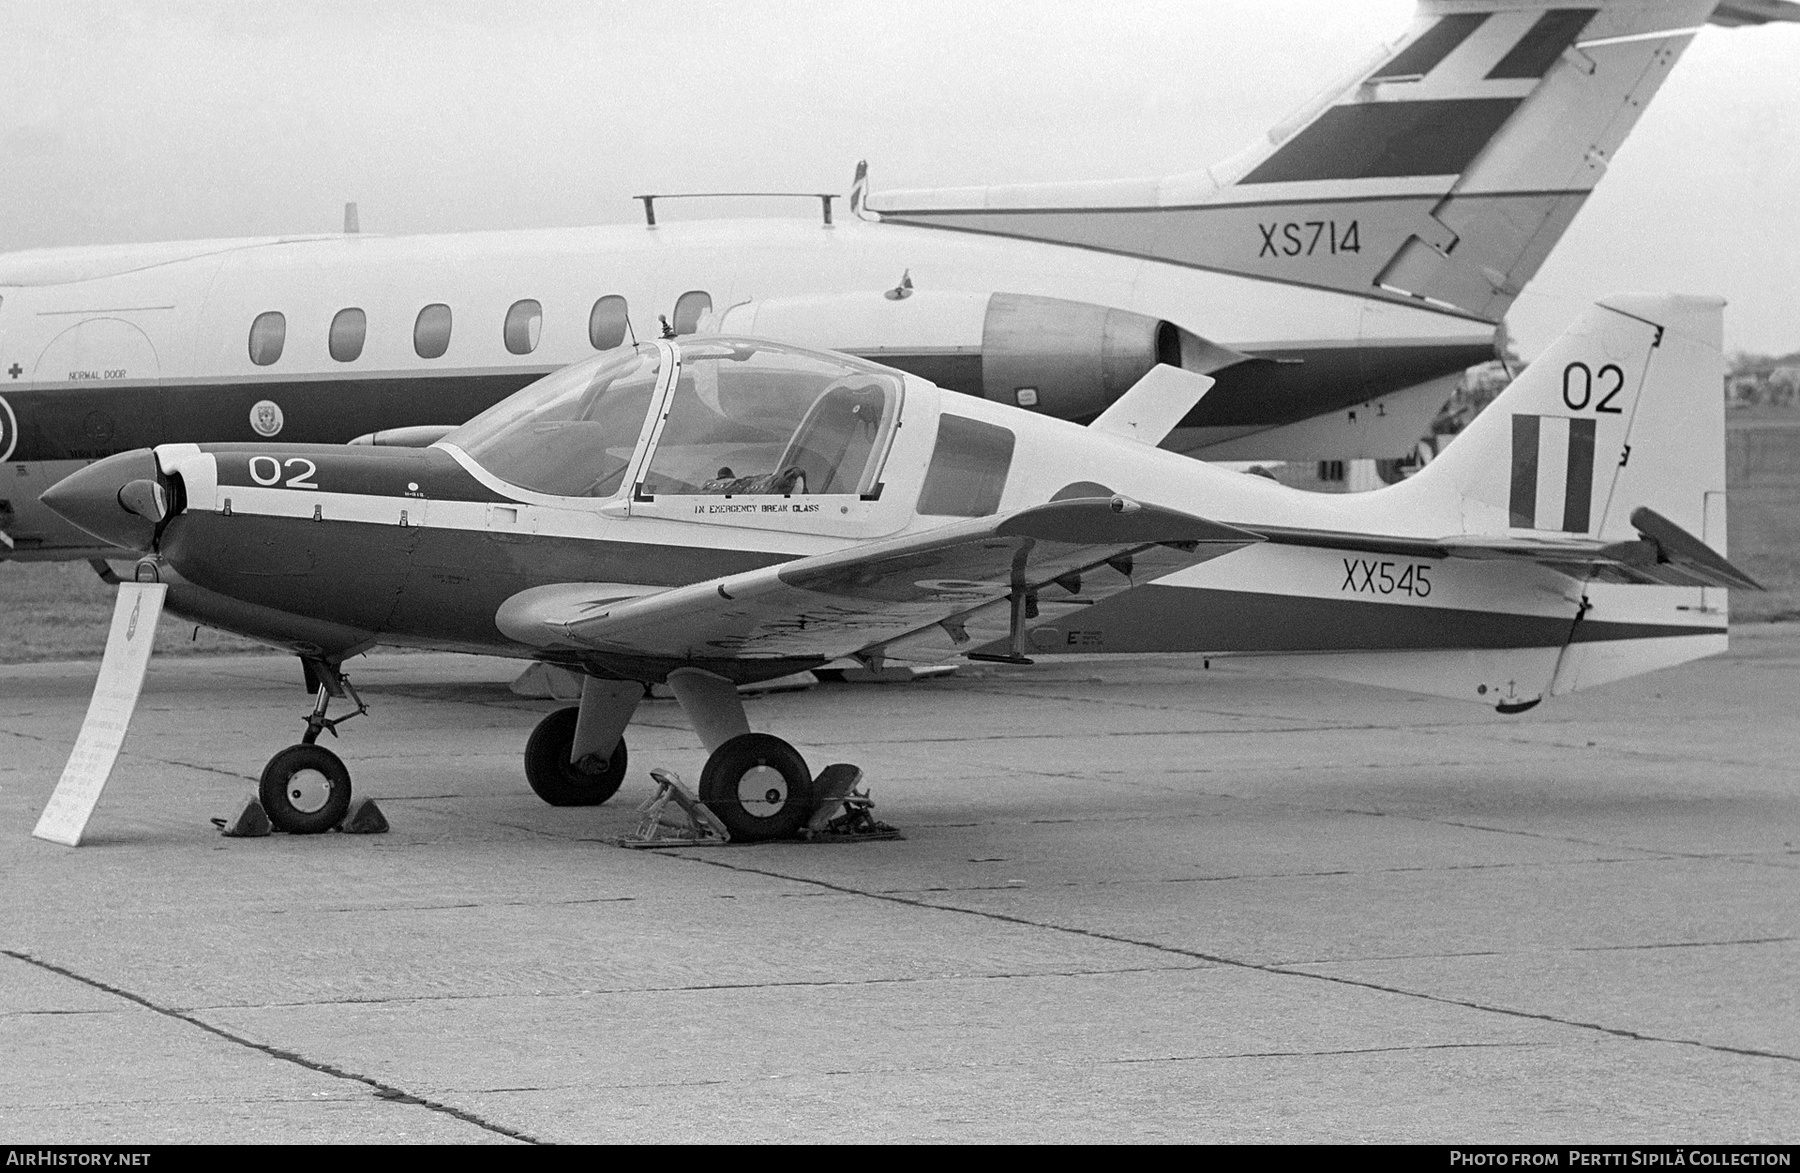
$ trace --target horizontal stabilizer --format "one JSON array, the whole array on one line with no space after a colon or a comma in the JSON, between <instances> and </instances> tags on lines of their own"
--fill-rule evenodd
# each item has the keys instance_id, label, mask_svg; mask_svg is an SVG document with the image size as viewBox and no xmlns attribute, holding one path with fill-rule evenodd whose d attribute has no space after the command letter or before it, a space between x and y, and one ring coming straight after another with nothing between
<instances>
[{"instance_id":1,"label":"horizontal stabilizer","mask_svg":"<svg viewBox=\"0 0 1800 1173\"><path fill-rule=\"evenodd\" d=\"M1654 565L1659 568L1666 567L1691 575L1691 581L1679 584L1730 587L1758 590L1765 589L1752 578L1709 547L1703 541L1651 509L1640 507L1630 514L1631 523L1654 549Z\"/></svg>"},{"instance_id":2,"label":"horizontal stabilizer","mask_svg":"<svg viewBox=\"0 0 1800 1173\"><path fill-rule=\"evenodd\" d=\"M1277 527L1249 527L1271 544L1305 546L1425 559L1519 560L1539 564L1577 578L1626 584L1763 589L1760 584L1693 535L1651 509L1640 507L1632 512L1630 522L1640 535L1637 540L1615 541L1569 536L1552 537L1466 536L1426 539Z\"/></svg>"},{"instance_id":3,"label":"horizontal stabilizer","mask_svg":"<svg viewBox=\"0 0 1800 1173\"><path fill-rule=\"evenodd\" d=\"M1157 364L1089 425L1091 429L1154 446L1159 444L1199 402L1215 382L1213 378L1166 364Z\"/></svg>"}]
</instances>

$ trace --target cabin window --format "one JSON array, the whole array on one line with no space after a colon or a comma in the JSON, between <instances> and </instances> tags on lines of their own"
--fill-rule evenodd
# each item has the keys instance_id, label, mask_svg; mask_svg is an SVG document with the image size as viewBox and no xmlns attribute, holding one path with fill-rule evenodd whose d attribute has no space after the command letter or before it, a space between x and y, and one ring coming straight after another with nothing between
<instances>
[{"instance_id":1,"label":"cabin window","mask_svg":"<svg viewBox=\"0 0 1800 1173\"><path fill-rule=\"evenodd\" d=\"M449 347L452 329L452 312L447 305L439 303L426 306L419 313L415 322L414 339L415 350L419 357L426 359L435 359L444 355Z\"/></svg>"},{"instance_id":2,"label":"cabin window","mask_svg":"<svg viewBox=\"0 0 1800 1173\"><path fill-rule=\"evenodd\" d=\"M484 412L445 437L443 442L461 449L490 472L509 483L533 491L568 497L608 497L619 491L642 434L658 381L660 357L656 346L646 345L633 350L597 356L550 374Z\"/></svg>"},{"instance_id":3,"label":"cabin window","mask_svg":"<svg viewBox=\"0 0 1800 1173\"><path fill-rule=\"evenodd\" d=\"M334 360L347 363L356 360L362 352L366 335L366 315L361 308L346 308L336 314L331 323L328 342L329 352Z\"/></svg>"},{"instance_id":4,"label":"cabin window","mask_svg":"<svg viewBox=\"0 0 1800 1173\"><path fill-rule=\"evenodd\" d=\"M542 324L542 307L537 300L525 299L516 302L510 307L506 315L503 332L506 349L512 354L523 355L533 353L539 344Z\"/></svg>"},{"instance_id":5,"label":"cabin window","mask_svg":"<svg viewBox=\"0 0 1800 1173\"><path fill-rule=\"evenodd\" d=\"M608 295L596 301L590 313L588 328L590 343L597 350L608 350L624 344L628 326L628 308L626 299L619 295Z\"/></svg>"},{"instance_id":6,"label":"cabin window","mask_svg":"<svg viewBox=\"0 0 1800 1173\"><path fill-rule=\"evenodd\" d=\"M703 317L712 310L712 300L708 292L696 290L683 293L677 300L674 311L672 327L677 336L692 334L696 332Z\"/></svg>"},{"instance_id":7,"label":"cabin window","mask_svg":"<svg viewBox=\"0 0 1800 1173\"><path fill-rule=\"evenodd\" d=\"M669 400L664 423L640 491L641 495L874 495L882 461L898 415L900 381L882 368L756 342L684 343L680 378Z\"/></svg>"},{"instance_id":8,"label":"cabin window","mask_svg":"<svg viewBox=\"0 0 1800 1173\"><path fill-rule=\"evenodd\" d=\"M934 516L975 517L996 513L1004 490L1015 445L1014 433L1006 428L945 413L940 416L936 441L919 500L918 513Z\"/></svg>"},{"instance_id":9,"label":"cabin window","mask_svg":"<svg viewBox=\"0 0 1800 1173\"><path fill-rule=\"evenodd\" d=\"M273 364L281 357L285 340L285 317L281 312L270 311L259 314L254 320L250 330L248 343L250 359L254 365L265 366Z\"/></svg>"}]
</instances>

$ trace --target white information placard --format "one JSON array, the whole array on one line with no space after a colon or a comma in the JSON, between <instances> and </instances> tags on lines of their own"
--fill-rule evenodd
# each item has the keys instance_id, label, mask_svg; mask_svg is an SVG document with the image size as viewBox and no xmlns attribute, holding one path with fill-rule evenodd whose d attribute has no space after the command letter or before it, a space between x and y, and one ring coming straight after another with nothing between
<instances>
[{"instance_id":1,"label":"white information placard","mask_svg":"<svg viewBox=\"0 0 1800 1173\"><path fill-rule=\"evenodd\" d=\"M91 702L73 750L58 783L33 832L34 836L73 847L77 845L111 772L128 729L143 683L167 589L166 584L127 582L119 585L111 628Z\"/></svg>"}]
</instances>

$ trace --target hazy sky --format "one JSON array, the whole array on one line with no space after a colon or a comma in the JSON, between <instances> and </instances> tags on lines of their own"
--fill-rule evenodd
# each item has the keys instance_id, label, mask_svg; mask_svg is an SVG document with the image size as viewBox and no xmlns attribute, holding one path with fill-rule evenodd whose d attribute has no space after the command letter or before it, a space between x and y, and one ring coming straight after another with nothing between
<instances>
[{"instance_id":1,"label":"hazy sky","mask_svg":"<svg viewBox=\"0 0 1800 1173\"><path fill-rule=\"evenodd\" d=\"M635 221L637 192L740 188L845 191L856 159L869 157L876 188L1156 175L1198 168L1234 152L1330 80L1364 48L1405 28L1412 0L1284 0L803 3L407 2L0 2L0 248L337 230L345 200L359 202L363 231L397 233ZM1702 32L1508 322L1528 354L1540 348L1590 299L1622 289L1724 293L1729 348L1800 350L1800 25Z\"/></svg>"}]
</instances>

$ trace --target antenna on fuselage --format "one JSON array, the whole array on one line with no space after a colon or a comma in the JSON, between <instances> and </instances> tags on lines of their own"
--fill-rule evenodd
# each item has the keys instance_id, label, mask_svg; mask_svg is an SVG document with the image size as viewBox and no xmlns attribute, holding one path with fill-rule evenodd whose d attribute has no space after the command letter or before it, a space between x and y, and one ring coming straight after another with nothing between
<instances>
[{"instance_id":1,"label":"antenna on fuselage","mask_svg":"<svg viewBox=\"0 0 1800 1173\"><path fill-rule=\"evenodd\" d=\"M360 234L358 207L355 202L346 202L344 209L344 222L343 233L348 234Z\"/></svg>"}]
</instances>

